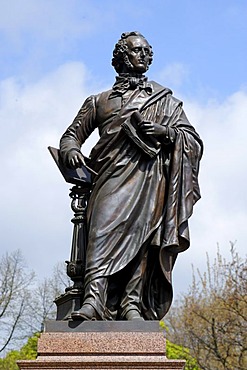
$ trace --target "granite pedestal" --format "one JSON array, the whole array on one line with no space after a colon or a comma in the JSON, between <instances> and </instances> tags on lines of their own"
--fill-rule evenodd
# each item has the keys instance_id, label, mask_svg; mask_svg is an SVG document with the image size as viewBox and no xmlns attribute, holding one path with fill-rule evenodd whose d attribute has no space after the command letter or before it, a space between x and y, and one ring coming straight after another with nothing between
<instances>
[{"instance_id":1,"label":"granite pedestal","mask_svg":"<svg viewBox=\"0 0 247 370\"><path fill-rule=\"evenodd\" d=\"M100 370L125 369L130 369L134 370L141 369L153 369L180 370L184 369L185 361L181 360L168 360L165 355L165 341L164 332L160 329L159 322L125 321L120 322L100 321L72 322L74 321L47 321L45 325L45 329L40 338L38 344L38 355L36 360L32 360L18 361L18 365L21 370L25 370L44 369L48 370L55 369L61 370L68 369L73 370L82 369L87 370L96 369Z\"/></svg>"}]
</instances>

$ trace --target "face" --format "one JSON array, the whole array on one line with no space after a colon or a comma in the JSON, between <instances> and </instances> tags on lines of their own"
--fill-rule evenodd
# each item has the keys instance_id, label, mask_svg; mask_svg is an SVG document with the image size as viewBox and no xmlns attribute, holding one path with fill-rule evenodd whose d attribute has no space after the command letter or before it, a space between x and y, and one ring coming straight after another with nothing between
<instances>
[{"instance_id":1,"label":"face","mask_svg":"<svg viewBox=\"0 0 247 370\"><path fill-rule=\"evenodd\" d=\"M139 36L132 36L128 37L127 42L128 48L127 53L129 60L133 67L132 71L134 71L138 73L145 73L148 69L150 54L150 48L148 42L143 38Z\"/></svg>"}]
</instances>

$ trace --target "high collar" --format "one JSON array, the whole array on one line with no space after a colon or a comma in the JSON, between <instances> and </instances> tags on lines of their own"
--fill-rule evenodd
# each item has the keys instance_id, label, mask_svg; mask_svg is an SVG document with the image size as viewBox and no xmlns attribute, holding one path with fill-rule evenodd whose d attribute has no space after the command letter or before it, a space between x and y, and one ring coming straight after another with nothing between
<instances>
[{"instance_id":1,"label":"high collar","mask_svg":"<svg viewBox=\"0 0 247 370\"><path fill-rule=\"evenodd\" d=\"M147 77L145 77L145 75L140 74L136 74L130 73L132 74L126 73L122 73L117 76L116 77L116 81L113 86L112 89L113 91L111 95L114 96L120 96L124 94L127 90L134 90L138 87L145 90L148 94L151 94L153 89L151 84L147 82Z\"/></svg>"}]
</instances>

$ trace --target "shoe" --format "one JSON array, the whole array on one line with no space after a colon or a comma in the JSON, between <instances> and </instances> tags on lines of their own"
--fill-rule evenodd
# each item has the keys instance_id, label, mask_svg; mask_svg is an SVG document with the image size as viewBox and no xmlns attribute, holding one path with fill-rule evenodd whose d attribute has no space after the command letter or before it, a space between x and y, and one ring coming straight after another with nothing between
<instances>
[{"instance_id":1,"label":"shoe","mask_svg":"<svg viewBox=\"0 0 247 370\"><path fill-rule=\"evenodd\" d=\"M72 312L71 314L71 318L74 320L91 321L99 320L100 318L97 312L94 307L89 304L84 304L81 308L80 310Z\"/></svg>"},{"instance_id":2,"label":"shoe","mask_svg":"<svg viewBox=\"0 0 247 370\"><path fill-rule=\"evenodd\" d=\"M139 311L135 309L132 309L128 311L127 312L125 316L125 320L131 321L134 320L144 321L144 318L140 315Z\"/></svg>"}]
</instances>

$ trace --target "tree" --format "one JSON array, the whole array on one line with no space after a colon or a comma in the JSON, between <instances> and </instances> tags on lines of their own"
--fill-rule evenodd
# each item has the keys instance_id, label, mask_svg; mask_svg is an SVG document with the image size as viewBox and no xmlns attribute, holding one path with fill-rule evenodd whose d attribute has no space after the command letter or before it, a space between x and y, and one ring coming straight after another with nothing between
<instances>
[{"instance_id":1,"label":"tree","mask_svg":"<svg viewBox=\"0 0 247 370\"><path fill-rule=\"evenodd\" d=\"M247 368L247 275L246 259L240 258L235 248L233 243L231 243L231 260L228 262L223 259L218 249L217 257L212 265L207 256L207 271L202 275L199 270L193 273L193 282L187 294L183 295L180 302L173 306L167 319L167 324L170 330L168 335L170 340L189 349L191 354L197 361L201 369L206 370L216 369L219 370L243 370Z\"/></svg>"},{"instance_id":2,"label":"tree","mask_svg":"<svg viewBox=\"0 0 247 370\"><path fill-rule=\"evenodd\" d=\"M195 359L191 356L190 351L186 348L170 342L169 340L166 340L166 352L167 358L172 359L181 359L186 360L186 364L184 370L200 370L200 368L197 363L196 359Z\"/></svg>"},{"instance_id":3,"label":"tree","mask_svg":"<svg viewBox=\"0 0 247 370\"><path fill-rule=\"evenodd\" d=\"M32 292L32 299L30 300L29 307L30 312L32 313L29 318L28 321L29 328L31 329L32 333L42 331L45 320L52 319L56 318L56 307L54 303L54 299L62 293L63 293L65 288L71 284L71 279L67 276L66 272L65 264L57 263L54 268L52 276L48 278L43 279L43 281L38 284Z\"/></svg>"},{"instance_id":4,"label":"tree","mask_svg":"<svg viewBox=\"0 0 247 370\"><path fill-rule=\"evenodd\" d=\"M20 251L15 251L10 254L6 253L0 261L0 352L4 351L11 341L16 342L23 339L23 335L21 334L27 313L30 299L30 284L33 280L34 276L34 272L28 272L22 255Z\"/></svg>"},{"instance_id":5,"label":"tree","mask_svg":"<svg viewBox=\"0 0 247 370\"><path fill-rule=\"evenodd\" d=\"M186 362L184 370L200 370L196 360L191 355L189 349L178 345L171 342L167 339L166 340L166 355L168 359L175 359L180 360L178 359L186 360ZM170 330L162 319L160 322L160 328L166 332L166 333Z\"/></svg>"},{"instance_id":6,"label":"tree","mask_svg":"<svg viewBox=\"0 0 247 370\"><path fill-rule=\"evenodd\" d=\"M31 360L36 358L37 356L37 345L38 339L40 335L37 333L30 337L27 342L20 350L20 351L15 350L8 352L8 353L5 358L1 359L0 360L0 370L18 370L19 368L17 364L16 365L16 361L21 360Z\"/></svg>"},{"instance_id":7,"label":"tree","mask_svg":"<svg viewBox=\"0 0 247 370\"><path fill-rule=\"evenodd\" d=\"M34 272L29 271L20 250L11 253L7 253L0 259L0 352L5 353L7 349L19 348L23 341L37 332L41 331L44 321L47 319L55 318L56 308L53 302L55 297L62 293L69 284L69 279L65 272L65 265L57 264L54 269L52 277L46 278L41 282L37 283Z\"/></svg>"}]
</instances>

